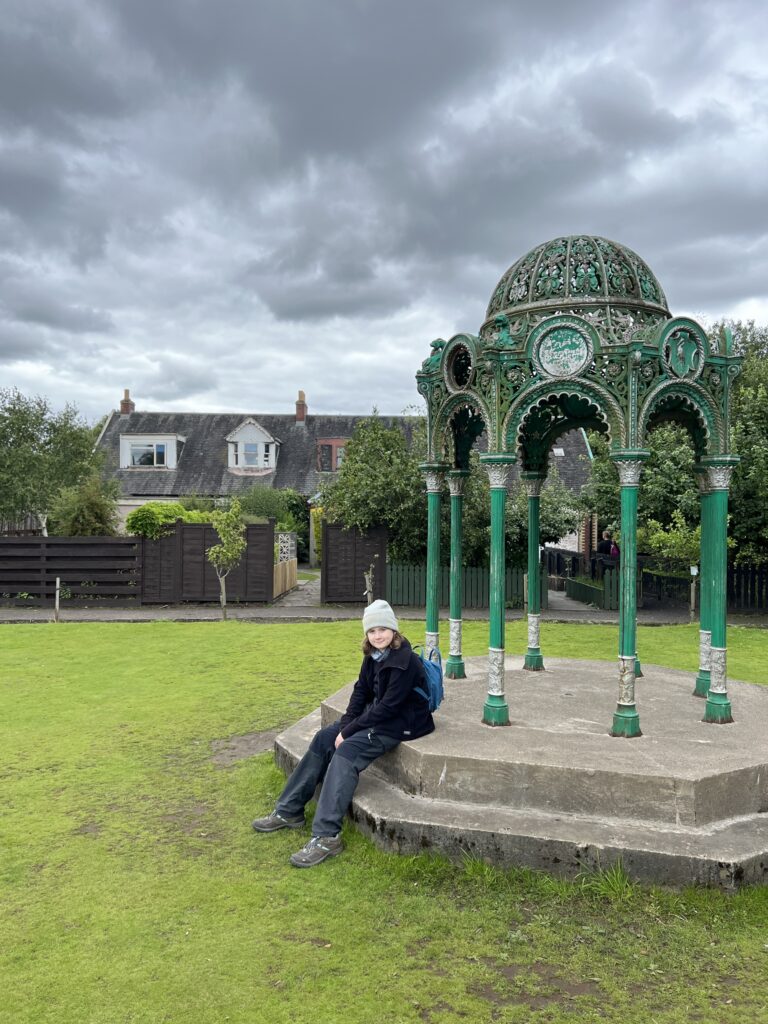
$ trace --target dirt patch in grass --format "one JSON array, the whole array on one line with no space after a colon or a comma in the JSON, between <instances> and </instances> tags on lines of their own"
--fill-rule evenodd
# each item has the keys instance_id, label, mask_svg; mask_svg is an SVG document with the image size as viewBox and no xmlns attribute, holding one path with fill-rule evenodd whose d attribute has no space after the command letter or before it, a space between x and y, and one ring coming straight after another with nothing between
<instances>
[{"instance_id":1,"label":"dirt patch in grass","mask_svg":"<svg viewBox=\"0 0 768 1024\"><path fill-rule=\"evenodd\" d=\"M212 761L217 767L228 768L242 760L272 750L276 736L281 732L283 727L278 727L277 729L243 734L213 741L211 745L213 752Z\"/></svg>"},{"instance_id":2,"label":"dirt patch in grass","mask_svg":"<svg viewBox=\"0 0 768 1024\"><path fill-rule=\"evenodd\" d=\"M173 830L188 836L212 840L220 837L212 828L206 827L205 820L210 813L210 807L203 803L196 803L183 806L174 811L162 815L160 820L167 825L173 826Z\"/></svg>"},{"instance_id":3,"label":"dirt patch in grass","mask_svg":"<svg viewBox=\"0 0 768 1024\"><path fill-rule=\"evenodd\" d=\"M102 827L100 823L93 821L88 821L72 831L74 835L88 835L96 837L100 835L102 830Z\"/></svg>"},{"instance_id":4,"label":"dirt patch in grass","mask_svg":"<svg viewBox=\"0 0 768 1024\"><path fill-rule=\"evenodd\" d=\"M600 998L602 993L598 985L591 980L571 981L562 977L552 966L540 963L528 964L494 964L490 965L504 981L516 987L514 991L499 990L492 981L476 984L470 989L473 994L489 1003L497 1005L525 1005L532 1010L539 1010L555 1005L570 1005L576 999L584 997L594 999ZM525 991L529 986L538 989L531 992Z\"/></svg>"}]
</instances>

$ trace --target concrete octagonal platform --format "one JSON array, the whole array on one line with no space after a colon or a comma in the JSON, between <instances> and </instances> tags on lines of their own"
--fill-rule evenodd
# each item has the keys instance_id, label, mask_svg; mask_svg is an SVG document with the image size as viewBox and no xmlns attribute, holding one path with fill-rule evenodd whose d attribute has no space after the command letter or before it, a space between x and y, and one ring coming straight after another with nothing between
<instances>
[{"instance_id":1,"label":"concrete octagonal platform","mask_svg":"<svg viewBox=\"0 0 768 1024\"><path fill-rule=\"evenodd\" d=\"M446 699L436 715L437 730L430 736L401 745L363 774L352 808L353 820L381 847L408 854L430 848L457 860L468 853L502 866L528 866L571 876L585 869L608 866L620 858L631 878L677 886L694 882L730 888L768 878L768 689L744 683L728 683L735 721L725 727L701 723L705 701L692 697L693 675L646 664L636 689L643 737L629 739L609 737L617 690L617 669L613 663L546 659L546 672L524 672L522 658L506 658L506 691L512 726L494 729L481 723L487 678L486 658L467 658L467 680L446 680ZM277 761L287 772L304 752L316 728L337 718L346 706L351 687L347 685L319 708L276 738Z\"/></svg>"}]
</instances>

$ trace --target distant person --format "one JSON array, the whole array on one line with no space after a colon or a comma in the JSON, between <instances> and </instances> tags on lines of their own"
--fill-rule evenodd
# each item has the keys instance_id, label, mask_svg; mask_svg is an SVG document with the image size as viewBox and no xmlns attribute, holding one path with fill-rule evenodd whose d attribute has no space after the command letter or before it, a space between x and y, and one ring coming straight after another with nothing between
<instances>
[{"instance_id":1,"label":"distant person","mask_svg":"<svg viewBox=\"0 0 768 1024\"><path fill-rule=\"evenodd\" d=\"M613 543L611 530L605 530L602 534L602 538L599 542L596 549L596 554L601 555L610 556Z\"/></svg>"},{"instance_id":2,"label":"distant person","mask_svg":"<svg viewBox=\"0 0 768 1024\"><path fill-rule=\"evenodd\" d=\"M319 783L322 787L312 825L312 837L301 850L291 856L290 861L295 867L312 867L342 852L341 830L344 817L350 805L362 771L377 758L395 748L401 741L415 739L432 732L434 725L426 697L415 692L416 687L425 689L425 676L421 661L398 630L398 622L392 608L386 601L376 600L363 613L363 662L344 715L315 734L307 751L290 776L271 814L252 823L255 832L269 833L286 828L299 829L305 825L304 809Z\"/></svg>"},{"instance_id":3,"label":"distant person","mask_svg":"<svg viewBox=\"0 0 768 1024\"><path fill-rule=\"evenodd\" d=\"M611 542L609 554L611 558L619 559L620 555L620 549L617 543L612 538Z\"/></svg>"}]
</instances>

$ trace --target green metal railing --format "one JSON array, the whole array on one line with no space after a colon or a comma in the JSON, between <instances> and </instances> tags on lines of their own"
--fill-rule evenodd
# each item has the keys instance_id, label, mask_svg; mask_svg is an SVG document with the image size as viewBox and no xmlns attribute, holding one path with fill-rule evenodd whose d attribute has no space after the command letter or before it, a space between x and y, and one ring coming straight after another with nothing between
<instances>
[{"instance_id":1,"label":"green metal railing","mask_svg":"<svg viewBox=\"0 0 768 1024\"><path fill-rule=\"evenodd\" d=\"M387 594L389 602L396 606L424 606L426 601L426 567L390 564L387 567ZM462 572L463 608L489 608L489 571L487 567L465 567ZM525 574L523 569L511 568L505 572L505 602L522 608L525 598ZM438 575L438 601L440 606L448 606L450 595L450 571L448 567L440 567ZM542 609L548 609L546 569L542 567L541 598Z\"/></svg>"},{"instance_id":2,"label":"green metal railing","mask_svg":"<svg viewBox=\"0 0 768 1024\"><path fill-rule=\"evenodd\" d=\"M619 573L614 570L607 570L600 581L596 580L591 582L581 579L566 578L565 591L567 597L606 610L618 610L619 604Z\"/></svg>"}]
</instances>

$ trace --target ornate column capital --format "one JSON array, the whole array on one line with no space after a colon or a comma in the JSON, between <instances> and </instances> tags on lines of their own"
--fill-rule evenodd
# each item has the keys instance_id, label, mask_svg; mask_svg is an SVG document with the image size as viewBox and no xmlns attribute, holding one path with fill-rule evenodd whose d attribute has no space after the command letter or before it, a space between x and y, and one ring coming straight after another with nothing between
<instances>
[{"instance_id":1,"label":"ornate column capital","mask_svg":"<svg viewBox=\"0 0 768 1024\"><path fill-rule=\"evenodd\" d=\"M611 460L616 464L620 481L621 487L638 487L643 465L650 455L649 451L640 449L634 450L626 450L615 452L610 455Z\"/></svg>"},{"instance_id":2,"label":"ornate column capital","mask_svg":"<svg viewBox=\"0 0 768 1024\"><path fill-rule=\"evenodd\" d=\"M420 465L419 468L424 476L427 493L439 493L442 489L445 477L445 473L448 468L445 464L439 463L425 463Z\"/></svg>"},{"instance_id":3,"label":"ornate column capital","mask_svg":"<svg viewBox=\"0 0 768 1024\"><path fill-rule=\"evenodd\" d=\"M480 462L483 466L488 474L491 489L506 489L508 486L508 475L509 467L515 463L516 459L514 455L503 453L488 453L480 456Z\"/></svg>"},{"instance_id":4,"label":"ornate column capital","mask_svg":"<svg viewBox=\"0 0 768 1024\"><path fill-rule=\"evenodd\" d=\"M706 474L707 485L708 491L728 491L733 470L740 461L739 456L722 456L703 459L701 465Z\"/></svg>"},{"instance_id":5,"label":"ornate column capital","mask_svg":"<svg viewBox=\"0 0 768 1024\"><path fill-rule=\"evenodd\" d=\"M521 474L521 479L527 493L528 497L539 497L546 479L545 475L537 473L529 473L525 472Z\"/></svg>"},{"instance_id":6,"label":"ornate column capital","mask_svg":"<svg viewBox=\"0 0 768 1024\"><path fill-rule=\"evenodd\" d=\"M451 496L460 496L463 494L465 482L470 474L470 470L451 470L448 474L448 485Z\"/></svg>"}]
</instances>

